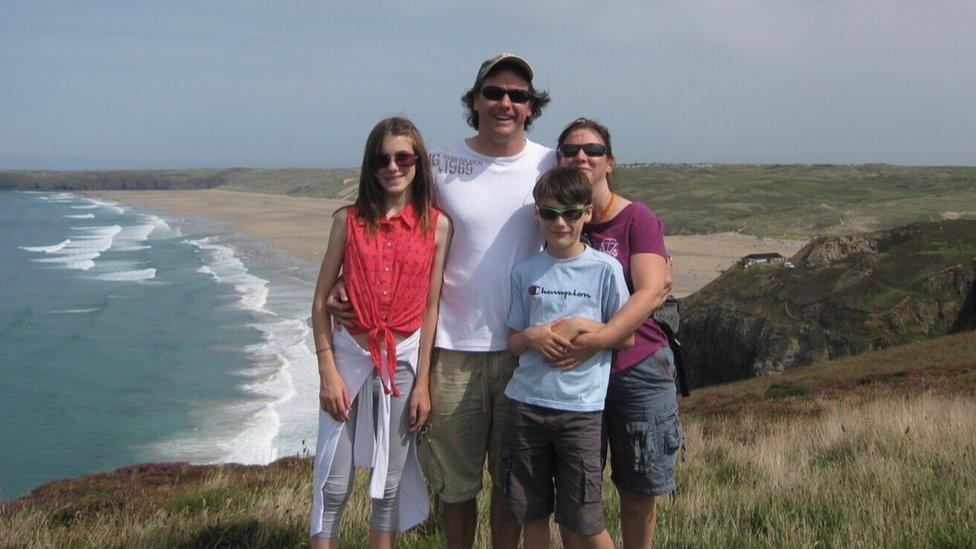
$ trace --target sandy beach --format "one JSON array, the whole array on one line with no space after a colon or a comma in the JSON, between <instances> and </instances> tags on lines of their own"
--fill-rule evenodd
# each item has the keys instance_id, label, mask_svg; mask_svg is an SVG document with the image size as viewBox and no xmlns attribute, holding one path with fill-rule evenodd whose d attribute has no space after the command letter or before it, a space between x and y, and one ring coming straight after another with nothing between
<instances>
[{"instance_id":1,"label":"sandy beach","mask_svg":"<svg viewBox=\"0 0 976 549\"><path fill-rule=\"evenodd\" d=\"M318 263L324 254L333 212L348 202L337 200L216 190L201 190L167 191L100 191L86 194L146 208L155 211L180 215L196 215L228 223L233 230L248 237L262 241L272 248L282 250L301 260ZM667 236L666 244L672 256L674 279L674 295L683 297L703 287L742 256L752 253L776 252L788 257L794 254L804 243L800 241L753 237L736 233L720 233L711 235Z\"/></svg>"}]
</instances>

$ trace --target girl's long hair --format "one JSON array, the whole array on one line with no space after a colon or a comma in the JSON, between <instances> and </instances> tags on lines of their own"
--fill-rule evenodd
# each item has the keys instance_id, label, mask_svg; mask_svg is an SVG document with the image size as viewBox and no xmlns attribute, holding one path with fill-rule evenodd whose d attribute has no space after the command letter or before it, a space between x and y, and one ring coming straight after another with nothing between
<instances>
[{"instance_id":1,"label":"girl's long hair","mask_svg":"<svg viewBox=\"0 0 976 549\"><path fill-rule=\"evenodd\" d=\"M429 157L420 132L410 120L404 117L391 117L381 121L372 129L365 143L357 198L355 202L359 217L367 223L367 234L373 234L385 216L385 192L377 177L374 165L376 157L380 154L384 138L388 135L408 137L412 144L413 152L418 155L415 167L415 176L411 184L411 201L419 220L421 230L425 232L431 229L431 216L433 183Z\"/></svg>"}]
</instances>

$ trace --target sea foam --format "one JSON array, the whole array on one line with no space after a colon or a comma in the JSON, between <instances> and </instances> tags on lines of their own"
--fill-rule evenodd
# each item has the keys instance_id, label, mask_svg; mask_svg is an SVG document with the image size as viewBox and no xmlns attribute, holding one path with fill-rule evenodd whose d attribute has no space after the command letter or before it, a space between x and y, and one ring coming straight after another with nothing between
<instances>
[{"instance_id":1,"label":"sea foam","mask_svg":"<svg viewBox=\"0 0 976 549\"><path fill-rule=\"evenodd\" d=\"M19 249L35 253L44 253L45 257L32 259L36 262L59 264L65 268L89 271L95 266L96 261L103 253L109 250L120 252L136 252L150 248L149 236L157 229L173 232L165 220L158 216L141 214L142 223L131 225L72 226L69 238L57 244L46 246L24 246ZM61 193L56 195L42 196L37 198L50 202L69 203L71 209L108 209L117 214L123 214L127 209L114 202L84 197L77 197L68 193ZM102 280L124 282L154 279L157 271L148 269L134 270L118 270L114 272L102 273L94 278ZM95 213L64 215L64 217L74 219L95 219Z\"/></svg>"},{"instance_id":2,"label":"sea foam","mask_svg":"<svg viewBox=\"0 0 976 549\"><path fill-rule=\"evenodd\" d=\"M267 280L252 275L237 256L234 248L228 245L214 243L213 237L185 241L196 247L208 255L210 261L197 271L212 276L217 282L232 284L239 295L239 303L242 308L272 315L273 312L265 308L268 293Z\"/></svg>"},{"instance_id":3,"label":"sea foam","mask_svg":"<svg viewBox=\"0 0 976 549\"><path fill-rule=\"evenodd\" d=\"M95 277L100 280L125 282L130 281L137 281L150 280L156 277L156 268L146 268L146 269L112 272L101 274Z\"/></svg>"},{"instance_id":4,"label":"sea foam","mask_svg":"<svg viewBox=\"0 0 976 549\"><path fill-rule=\"evenodd\" d=\"M86 308L84 309L64 309L52 311L50 314L83 314L97 311L99 308Z\"/></svg>"},{"instance_id":5,"label":"sea foam","mask_svg":"<svg viewBox=\"0 0 976 549\"><path fill-rule=\"evenodd\" d=\"M60 264L67 268L83 270L90 270L94 265L94 260L111 247L114 237L123 230L118 224L109 226L83 227L72 227L73 234L66 240L51 246L21 247L27 251L43 253L50 256L31 260L35 262Z\"/></svg>"},{"instance_id":6,"label":"sea foam","mask_svg":"<svg viewBox=\"0 0 976 549\"><path fill-rule=\"evenodd\" d=\"M120 214L124 213L127 210L117 202L101 200L84 196L82 199L90 204L92 207L109 209L115 213Z\"/></svg>"},{"instance_id":7,"label":"sea foam","mask_svg":"<svg viewBox=\"0 0 976 549\"><path fill-rule=\"evenodd\" d=\"M291 409L296 400L295 375L302 369L314 369L315 359L306 342L310 331L304 318L279 315L267 308L269 282L250 273L238 256L235 248L212 237L189 239L184 242L199 248L204 264L197 270L218 282L232 286L239 296L237 305L254 313L256 321L249 325L261 333L261 342L244 347L251 367L234 373L241 378L240 389L249 396L245 401L225 405L200 413L209 425L206 431L188 434L155 445L155 451L200 463L232 462L253 464L270 462L279 457L283 416L289 421L295 420ZM286 441L291 450L298 451L297 441ZM292 307L303 311L307 296L302 295L302 307ZM318 405L311 403L312 417ZM211 418L221 418L216 426ZM308 406L302 398L302 408Z\"/></svg>"},{"instance_id":8,"label":"sea foam","mask_svg":"<svg viewBox=\"0 0 976 549\"><path fill-rule=\"evenodd\" d=\"M67 239L58 244L47 246L25 247L18 247L20 249L31 252L49 253L53 253L59 251L64 248L67 244L71 243L71 239Z\"/></svg>"}]
</instances>

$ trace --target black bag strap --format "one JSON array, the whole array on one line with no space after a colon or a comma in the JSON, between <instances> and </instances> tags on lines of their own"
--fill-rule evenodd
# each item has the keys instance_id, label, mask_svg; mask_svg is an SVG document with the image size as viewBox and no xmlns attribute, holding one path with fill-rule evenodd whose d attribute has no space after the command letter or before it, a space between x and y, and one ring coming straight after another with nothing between
<instances>
[{"instance_id":1,"label":"black bag strap","mask_svg":"<svg viewBox=\"0 0 976 549\"><path fill-rule=\"evenodd\" d=\"M664 303L652 315L666 335L675 360L678 387L682 396L686 397L690 396L690 387L687 381L687 376L682 353L681 343L676 337L676 332L680 323L680 305L678 299L672 296L668 296Z\"/></svg>"},{"instance_id":2,"label":"black bag strap","mask_svg":"<svg viewBox=\"0 0 976 549\"><path fill-rule=\"evenodd\" d=\"M658 323L668 338L669 346L672 351L674 357L677 375L678 388L682 397L690 397L690 388L687 379L686 370L684 364L682 350L682 346L680 342L676 337L669 324L658 321Z\"/></svg>"}]
</instances>

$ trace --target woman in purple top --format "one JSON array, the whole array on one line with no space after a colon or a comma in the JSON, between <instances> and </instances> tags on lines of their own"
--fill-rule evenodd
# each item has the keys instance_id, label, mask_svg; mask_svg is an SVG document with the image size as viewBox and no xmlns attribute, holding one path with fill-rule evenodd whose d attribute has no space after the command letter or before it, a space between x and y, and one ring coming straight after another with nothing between
<instances>
[{"instance_id":1,"label":"woman in purple top","mask_svg":"<svg viewBox=\"0 0 976 549\"><path fill-rule=\"evenodd\" d=\"M683 442L683 434L678 417L674 359L665 334L650 314L663 303L670 291L671 279L662 221L644 204L630 201L614 193L610 180L614 165L609 130L596 121L580 118L571 123L559 136L557 149L559 166L577 167L587 176L593 187L593 220L584 227L584 234L594 248L613 256L622 264L631 298L610 323L636 328L636 341L633 347L617 353L613 361L604 415L604 434L608 442L613 480L621 498L621 530L625 547L651 547L656 519L655 497L673 492L676 488L673 472L677 453ZM571 363L597 351L601 343L591 334L583 333L572 340L573 347L560 362Z\"/></svg>"}]
</instances>

